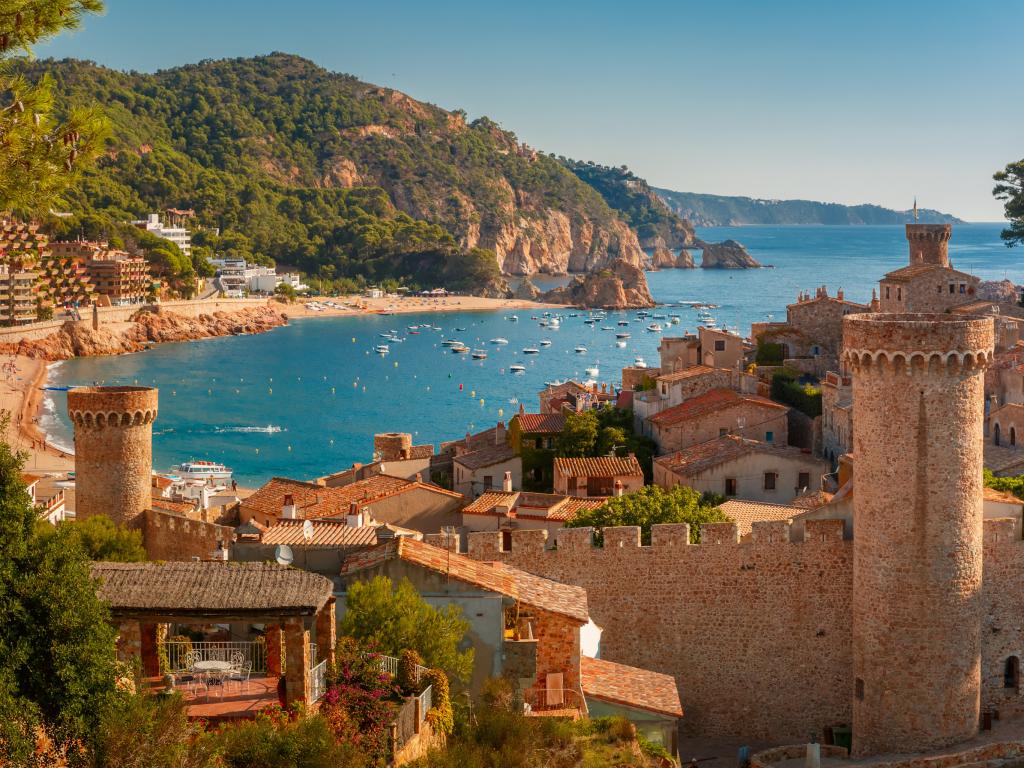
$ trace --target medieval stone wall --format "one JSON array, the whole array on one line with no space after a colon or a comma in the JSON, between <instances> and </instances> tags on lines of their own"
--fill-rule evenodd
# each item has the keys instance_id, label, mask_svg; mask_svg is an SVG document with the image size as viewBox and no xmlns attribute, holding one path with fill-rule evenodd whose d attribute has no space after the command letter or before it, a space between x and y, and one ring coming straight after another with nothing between
<instances>
[{"instance_id":1,"label":"medieval stone wall","mask_svg":"<svg viewBox=\"0 0 1024 768\"><path fill-rule=\"evenodd\" d=\"M150 560L186 561L196 557L206 560L217 550L220 542L229 543L233 532L231 528L192 519L166 512L147 509L136 522L137 527L141 530L147 555Z\"/></svg>"},{"instance_id":2,"label":"medieval stone wall","mask_svg":"<svg viewBox=\"0 0 1024 768\"><path fill-rule=\"evenodd\" d=\"M767 441L768 433L772 433L770 441L777 445L786 445L788 437L788 419L785 411L756 403L743 401L701 417L693 418L676 425L662 426L655 422L651 425L653 438L658 445L660 454L679 450L720 437L723 429L728 433L737 434L749 439Z\"/></svg>"}]
</instances>

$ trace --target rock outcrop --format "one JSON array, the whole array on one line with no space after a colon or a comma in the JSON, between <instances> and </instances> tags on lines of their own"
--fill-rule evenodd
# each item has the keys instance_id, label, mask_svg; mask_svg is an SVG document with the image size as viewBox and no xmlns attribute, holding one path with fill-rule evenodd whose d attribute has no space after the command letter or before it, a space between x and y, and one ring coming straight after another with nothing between
<instances>
[{"instance_id":1,"label":"rock outcrop","mask_svg":"<svg viewBox=\"0 0 1024 768\"><path fill-rule=\"evenodd\" d=\"M1018 304L1021 294L1021 289L1008 279L1000 281L984 281L979 284L977 295L977 299L1009 304Z\"/></svg>"},{"instance_id":2,"label":"rock outcrop","mask_svg":"<svg viewBox=\"0 0 1024 768\"><path fill-rule=\"evenodd\" d=\"M142 310L133 317L131 322L93 330L89 321L76 322L68 321L56 332L40 340L4 344L0 345L0 352L54 361L86 356L118 354L141 351L150 344L201 339L221 336L259 333L287 324L287 315L270 305L243 309L233 312L217 312L192 318L170 312L153 312Z\"/></svg>"},{"instance_id":3,"label":"rock outcrop","mask_svg":"<svg viewBox=\"0 0 1024 768\"><path fill-rule=\"evenodd\" d=\"M687 250L680 250L678 256L673 254L671 250L664 246L659 246L654 249L650 259L650 265L653 270L676 268L694 268L695 264L692 255Z\"/></svg>"},{"instance_id":4,"label":"rock outcrop","mask_svg":"<svg viewBox=\"0 0 1024 768\"><path fill-rule=\"evenodd\" d=\"M571 305L583 308L598 308L612 310L653 307L655 303L650 293L643 270L624 260L617 260L608 268L582 276L576 276L569 285L544 293L541 299L546 302Z\"/></svg>"},{"instance_id":5,"label":"rock outcrop","mask_svg":"<svg viewBox=\"0 0 1024 768\"><path fill-rule=\"evenodd\" d=\"M717 243L709 243L701 241L698 246L703 248L703 254L700 268L735 269L760 268L762 265L750 256L743 245L732 239Z\"/></svg>"},{"instance_id":6,"label":"rock outcrop","mask_svg":"<svg viewBox=\"0 0 1024 768\"><path fill-rule=\"evenodd\" d=\"M530 279L529 277L525 277L513 293L513 298L519 300L524 300L531 301L535 300L541 295L541 291L537 287Z\"/></svg>"}]
</instances>

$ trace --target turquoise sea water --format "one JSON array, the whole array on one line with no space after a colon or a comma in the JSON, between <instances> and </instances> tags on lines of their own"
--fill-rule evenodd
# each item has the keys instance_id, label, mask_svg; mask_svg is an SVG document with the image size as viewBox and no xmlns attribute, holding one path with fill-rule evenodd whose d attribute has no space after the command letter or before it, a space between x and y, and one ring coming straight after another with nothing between
<instances>
[{"instance_id":1,"label":"turquoise sea water","mask_svg":"<svg viewBox=\"0 0 1024 768\"><path fill-rule=\"evenodd\" d=\"M433 314L302 319L267 334L164 345L143 353L107 358L81 358L56 365L50 382L57 385L138 383L160 387L160 414L154 429L154 466L161 470L190 457L220 460L232 467L240 484L255 485L276 474L308 479L370 459L374 432L410 431L418 442L440 442L512 417L522 400L531 411L546 380L587 377L587 366L599 366L598 380L618 383L619 369L639 355L656 364L659 335L644 330L650 319L638 320L635 312L609 314L607 321L590 327L563 309L560 329L541 328L528 311L516 311L520 321L512 323L504 312ZM902 227L753 227L700 229L700 236L711 241L732 238L744 243L755 258L774 269L740 271L668 270L648 275L652 293L659 302L702 301L721 305L713 313L720 326L735 326L745 335L753 321L782 317L799 290L826 283L832 291L841 286L852 300L866 301L882 273L906 264L907 250ZM999 224L955 226L950 251L954 266L986 278L1024 282L1024 264L1018 251L1008 249L999 241ZM60 445L72 443L63 394L54 392L42 424ZM490 354L483 362L450 353L440 342L453 337ZM681 315L681 324L667 330L672 334L697 327L695 311L671 306L653 312ZM406 339L382 358L371 349L385 340L378 335L393 329ZM409 334L408 325L439 325L443 330ZM631 333L626 349L615 347L615 332ZM515 362L526 365L526 373L514 376L507 367ZM495 336L509 339L507 347L488 344ZM539 355L523 355L524 347L538 347ZM588 348L584 355L573 351L580 343ZM619 319L631 321L627 329L617 326Z\"/></svg>"}]
</instances>

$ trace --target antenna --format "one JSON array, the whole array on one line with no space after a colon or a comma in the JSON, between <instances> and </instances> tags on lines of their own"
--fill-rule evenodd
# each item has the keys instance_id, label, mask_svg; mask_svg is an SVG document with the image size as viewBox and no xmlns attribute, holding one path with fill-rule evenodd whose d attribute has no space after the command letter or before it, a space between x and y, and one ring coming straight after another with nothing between
<instances>
[{"instance_id":1,"label":"antenna","mask_svg":"<svg viewBox=\"0 0 1024 768\"><path fill-rule=\"evenodd\" d=\"M276 546L274 552L274 557L276 562L281 565L289 565L294 561L294 556L291 548L287 545L282 544Z\"/></svg>"},{"instance_id":2,"label":"antenna","mask_svg":"<svg viewBox=\"0 0 1024 768\"><path fill-rule=\"evenodd\" d=\"M302 532L304 540L308 542L312 540L314 533L314 529L312 521L310 519L306 519L303 524L302 528Z\"/></svg>"}]
</instances>

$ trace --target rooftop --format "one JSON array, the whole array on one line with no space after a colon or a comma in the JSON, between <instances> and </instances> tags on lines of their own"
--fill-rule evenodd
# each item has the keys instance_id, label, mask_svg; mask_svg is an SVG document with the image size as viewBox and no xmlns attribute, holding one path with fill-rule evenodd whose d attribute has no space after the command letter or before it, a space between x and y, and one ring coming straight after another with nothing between
<instances>
[{"instance_id":1,"label":"rooftop","mask_svg":"<svg viewBox=\"0 0 1024 768\"><path fill-rule=\"evenodd\" d=\"M314 614L324 606L333 593L332 581L320 575L271 563L205 562L184 561L163 563L153 562L130 563L98 562L92 564L90 574L100 582L97 592L100 598L109 604L115 614L232 616L265 613Z\"/></svg>"},{"instance_id":2,"label":"rooftop","mask_svg":"<svg viewBox=\"0 0 1024 768\"><path fill-rule=\"evenodd\" d=\"M462 510L462 514L495 515L499 507L509 510L516 518L549 520L565 522L571 519L581 511L598 507L605 503L606 498L585 498L555 494L528 492L510 492L490 491L483 494Z\"/></svg>"},{"instance_id":3,"label":"rooftop","mask_svg":"<svg viewBox=\"0 0 1024 768\"><path fill-rule=\"evenodd\" d=\"M531 413L519 413L516 417L523 433L540 434L560 434L564 428L566 417L564 413L551 414Z\"/></svg>"},{"instance_id":4,"label":"rooftop","mask_svg":"<svg viewBox=\"0 0 1024 768\"><path fill-rule=\"evenodd\" d=\"M700 443L672 454L656 457L654 461L673 473L691 476L754 452L770 454L783 458L801 458L811 461L817 461L812 455L797 447L783 446L748 439L735 435L728 435Z\"/></svg>"},{"instance_id":5,"label":"rooftop","mask_svg":"<svg viewBox=\"0 0 1024 768\"><path fill-rule=\"evenodd\" d=\"M634 454L624 457L612 456L569 458L558 457L554 459L554 472L556 476L583 477L643 476L643 471Z\"/></svg>"},{"instance_id":6,"label":"rooftop","mask_svg":"<svg viewBox=\"0 0 1024 768\"><path fill-rule=\"evenodd\" d=\"M785 412L788 407L758 395L738 393L730 389L717 388L696 397L687 400L680 404L664 410L650 417L651 422L660 426L672 426L743 404L750 404Z\"/></svg>"},{"instance_id":7,"label":"rooftop","mask_svg":"<svg viewBox=\"0 0 1024 768\"><path fill-rule=\"evenodd\" d=\"M950 273L957 276L972 278L968 273L961 272L952 268L930 263L910 265L885 274L882 279L883 281L894 282L909 282L919 277L933 272L939 270L945 273Z\"/></svg>"},{"instance_id":8,"label":"rooftop","mask_svg":"<svg viewBox=\"0 0 1024 768\"><path fill-rule=\"evenodd\" d=\"M352 547L371 546L377 543L376 525L351 526L342 521L319 520L312 523L312 536L307 539L304 534L305 520L282 520L277 524L269 527L260 537L260 543L267 545L291 545L313 547Z\"/></svg>"},{"instance_id":9,"label":"rooftop","mask_svg":"<svg viewBox=\"0 0 1024 768\"><path fill-rule=\"evenodd\" d=\"M503 442L499 444L494 444L464 453L453 458L453 461L471 469L476 469L490 466L508 461L514 458L515 454L511 446Z\"/></svg>"},{"instance_id":10,"label":"rooftop","mask_svg":"<svg viewBox=\"0 0 1024 768\"><path fill-rule=\"evenodd\" d=\"M736 523L740 536L745 537L751 534L753 522L789 520L807 511L805 508L788 505L734 499L730 499L718 507L729 519Z\"/></svg>"},{"instance_id":11,"label":"rooftop","mask_svg":"<svg viewBox=\"0 0 1024 768\"><path fill-rule=\"evenodd\" d=\"M608 661L582 656L581 661L581 685L584 696L672 717L683 717L683 712L675 680L672 676Z\"/></svg>"},{"instance_id":12,"label":"rooftop","mask_svg":"<svg viewBox=\"0 0 1024 768\"><path fill-rule=\"evenodd\" d=\"M808 490L795 497L791 502L791 506L800 508L804 510L816 509L829 503L833 498L834 494L821 490L812 491Z\"/></svg>"},{"instance_id":13,"label":"rooftop","mask_svg":"<svg viewBox=\"0 0 1024 768\"><path fill-rule=\"evenodd\" d=\"M586 623L589 619L586 592L583 588L564 584L527 573L500 563L481 562L459 554L418 541L404 537L382 543L375 547L352 554L343 561L341 572L343 576L369 569L396 558L428 569L465 583L515 599L525 604Z\"/></svg>"},{"instance_id":14,"label":"rooftop","mask_svg":"<svg viewBox=\"0 0 1024 768\"><path fill-rule=\"evenodd\" d=\"M657 382L665 382L669 383L696 377L710 373L714 373L717 369L703 365L696 365L677 371L661 375L657 377Z\"/></svg>"},{"instance_id":15,"label":"rooftop","mask_svg":"<svg viewBox=\"0 0 1024 768\"><path fill-rule=\"evenodd\" d=\"M986 486L983 490L983 500L1020 505L1024 505L1024 501L1013 494L1009 492L997 490Z\"/></svg>"}]
</instances>

